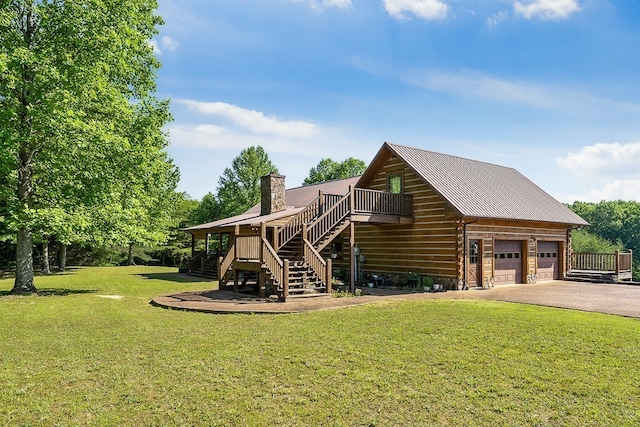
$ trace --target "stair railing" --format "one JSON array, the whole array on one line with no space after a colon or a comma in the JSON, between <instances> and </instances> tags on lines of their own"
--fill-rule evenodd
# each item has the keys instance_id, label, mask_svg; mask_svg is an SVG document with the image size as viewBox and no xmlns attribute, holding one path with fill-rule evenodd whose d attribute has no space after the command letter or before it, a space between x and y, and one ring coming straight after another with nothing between
<instances>
[{"instance_id":1,"label":"stair railing","mask_svg":"<svg viewBox=\"0 0 640 427\"><path fill-rule=\"evenodd\" d=\"M205 251L200 251L192 257L189 260L187 264L187 272L194 272L195 270L199 271L201 270L202 262L203 258L205 254Z\"/></svg>"},{"instance_id":2,"label":"stair railing","mask_svg":"<svg viewBox=\"0 0 640 427\"><path fill-rule=\"evenodd\" d=\"M281 285L289 278L284 278L284 263L277 254L275 250L271 245L266 238L262 238L262 261L268 270L270 274L273 281Z\"/></svg>"},{"instance_id":3,"label":"stair railing","mask_svg":"<svg viewBox=\"0 0 640 427\"><path fill-rule=\"evenodd\" d=\"M327 292L331 292L331 260L324 260L321 255L311 244L307 239L303 239L303 248L304 258L314 272L325 285Z\"/></svg>"},{"instance_id":4,"label":"stair railing","mask_svg":"<svg viewBox=\"0 0 640 427\"><path fill-rule=\"evenodd\" d=\"M277 237L274 247L275 245L276 252L297 235L301 231L303 224L311 222L314 218L318 216L323 200L322 193L300 212L290 220L283 226L278 229L277 233Z\"/></svg>"},{"instance_id":5,"label":"stair railing","mask_svg":"<svg viewBox=\"0 0 640 427\"><path fill-rule=\"evenodd\" d=\"M235 256L235 245L232 245L229 249L226 255L220 257L218 261L218 272L219 288L222 289L226 285L227 279L227 274L231 271L233 264Z\"/></svg>"},{"instance_id":6,"label":"stair railing","mask_svg":"<svg viewBox=\"0 0 640 427\"><path fill-rule=\"evenodd\" d=\"M340 198L337 202L310 224L306 227L307 231L306 235L303 235L303 239L306 239L314 246L335 227L341 222L350 214L351 198L352 189L350 188L349 193Z\"/></svg>"}]
</instances>

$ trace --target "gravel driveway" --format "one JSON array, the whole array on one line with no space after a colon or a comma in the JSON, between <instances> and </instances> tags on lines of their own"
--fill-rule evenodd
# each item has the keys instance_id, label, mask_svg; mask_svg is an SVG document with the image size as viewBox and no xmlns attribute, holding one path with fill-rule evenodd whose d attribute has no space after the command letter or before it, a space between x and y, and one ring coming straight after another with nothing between
<instances>
[{"instance_id":1,"label":"gravel driveway","mask_svg":"<svg viewBox=\"0 0 640 427\"><path fill-rule=\"evenodd\" d=\"M532 304L546 306L572 309L640 318L640 286L619 284L598 284L564 281L553 281L538 284L524 285L503 285L487 290L471 290L465 293L472 294L476 293L483 294L479 298L502 301Z\"/></svg>"}]
</instances>

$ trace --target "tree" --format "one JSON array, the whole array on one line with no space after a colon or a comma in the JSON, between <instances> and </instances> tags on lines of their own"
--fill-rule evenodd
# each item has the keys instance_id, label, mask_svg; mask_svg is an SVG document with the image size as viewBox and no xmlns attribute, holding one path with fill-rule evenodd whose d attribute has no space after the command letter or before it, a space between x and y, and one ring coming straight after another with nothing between
<instances>
[{"instance_id":1,"label":"tree","mask_svg":"<svg viewBox=\"0 0 640 427\"><path fill-rule=\"evenodd\" d=\"M221 211L222 218L240 214L253 206L260 201L261 194L260 185L260 177L272 173L278 173L277 169L261 146L252 146L242 151L232 162L232 166L225 169L222 175L219 179L219 184L217 198Z\"/></svg>"},{"instance_id":2,"label":"tree","mask_svg":"<svg viewBox=\"0 0 640 427\"><path fill-rule=\"evenodd\" d=\"M136 172L126 160L140 148L131 138L133 126L140 114L139 106L155 106L155 70L160 66L149 43L162 19L153 13L157 7L156 0L121 0L117 2L98 0L0 0L0 168L7 172L12 190L8 202L10 227L16 230L16 277L12 293L26 293L36 291L33 281L33 232L39 209L45 210L58 207L67 212L79 206L85 211L96 212L99 207L111 206L122 193L116 190Z\"/></svg>"},{"instance_id":3,"label":"tree","mask_svg":"<svg viewBox=\"0 0 640 427\"><path fill-rule=\"evenodd\" d=\"M212 222L223 218L222 208L215 195L209 192L202 199L192 211L189 220L192 225L202 224Z\"/></svg>"},{"instance_id":4,"label":"tree","mask_svg":"<svg viewBox=\"0 0 640 427\"><path fill-rule=\"evenodd\" d=\"M310 169L308 177L304 179L303 185L309 185L332 180L348 178L363 174L366 169L366 165L364 161L350 157L341 162L337 162L329 158L323 159L314 167Z\"/></svg>"},{"instance_id":5,"label":"tree","mask_svg":"<svg viewBox=\"0 0 640 427\"><path fill-rule=\"evenodd\" d=\"M582 229L573 230L571 234L571 243L572 251L576 252L591 253L612 253L617 250L624 251L624 247L620 241L614 243L588 231L587 229L581 228Z\"/></svg>"}]
</instances>

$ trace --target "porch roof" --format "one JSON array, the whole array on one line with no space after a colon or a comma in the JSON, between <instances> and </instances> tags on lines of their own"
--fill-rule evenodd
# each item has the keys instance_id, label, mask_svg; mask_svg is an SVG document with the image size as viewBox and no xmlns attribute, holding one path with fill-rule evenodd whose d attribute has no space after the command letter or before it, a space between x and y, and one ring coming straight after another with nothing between
<instances>
[{"instance_id":1,"label":"porch roof","mask_svg":"<svg viewBox=\"0 0 640 427\"><path fill-rule=\"evenodd\" d=\"M202 234L207 231L212 232L216 232L225 231L237 225L257 226L263 222L268 224L273 221L277 221L287 217L295 215L301 211L315 199L321 190L326 194L345 195L349 190L349 186L355 186L360 177L356 176L351 178L329 181L317 184L298 187L286 190L285 194L286 204L286 210L266 215L260 215L261 205L262 204L258 203L244 213L239 215L215 221L186 228L182 230L192 234Z\"/></svg>"},{"instance_id":2,"label":"porch roof","mask_svg":"<svg viewBox=\"0 0 640 427\"><path fill-rule=\"evenodd\" d=\"M249 212L239 215L216 221L208 223L185 228L184 231L189 232L194 232L206 230L212 230L210 231L225 229L238 225L241 226L257 226L264 222L267 223L291 216L295 215L304 209L304 207L286 207L285 210L267 215L260 215L260 211L251 213Z\"/></svg>"}]
</instances>

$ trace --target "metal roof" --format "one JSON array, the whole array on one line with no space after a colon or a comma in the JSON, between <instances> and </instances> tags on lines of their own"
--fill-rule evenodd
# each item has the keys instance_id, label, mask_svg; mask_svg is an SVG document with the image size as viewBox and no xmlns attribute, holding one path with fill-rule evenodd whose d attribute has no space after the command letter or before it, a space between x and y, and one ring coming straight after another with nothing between
<instances>
[{"instance_id":1,"label":"metal roof","mask_svg":"<svg viewBox=\"0 0 640 427\"><path fill-rule=\"evenodd\" d=\"M550 222L577 225L589 225L586 221L540 188L513 168L458 157L400 145L385 143L378 156L386 149L398 157L439 194L462 216L468 217L523 220Z\"/></svg>"},{"instance_id":2,"label":"metal roof","mask_svg":"<svg viewBox=\"0 0 640 427\"><path fill-rule=\"evenodd\" d=\"M350 185L355 186L360 176L350 178L328 181L322 183L298 187L286 190L285 195L285 203L287 207L306 207L318 196L320 189L326 194L342 195L347 194ZM260 213L260 202L251 208L245 213Z\"/></svg>"},{"instance_id":3,"label":"metal roof","mask_svg":"<svg viewBox=\"0 0 640 427\"><path fill-rule=\"evenodd\" d=\"M260 216L260 202L244 213L239 215L204 224L197 225L183 229L183 231L190 232L201 230L207 230L217 228L224 228L239 225L259 225L262 221L266 223L297 214L313 201L318 195L320 190L327 194L343 195L347 193L350 185L355 186L360 177L354 177L345 179L324 182L319 184L298 187L291 189L285 190L286 210L266 215Z\"/></svg>"}]
</instances>

